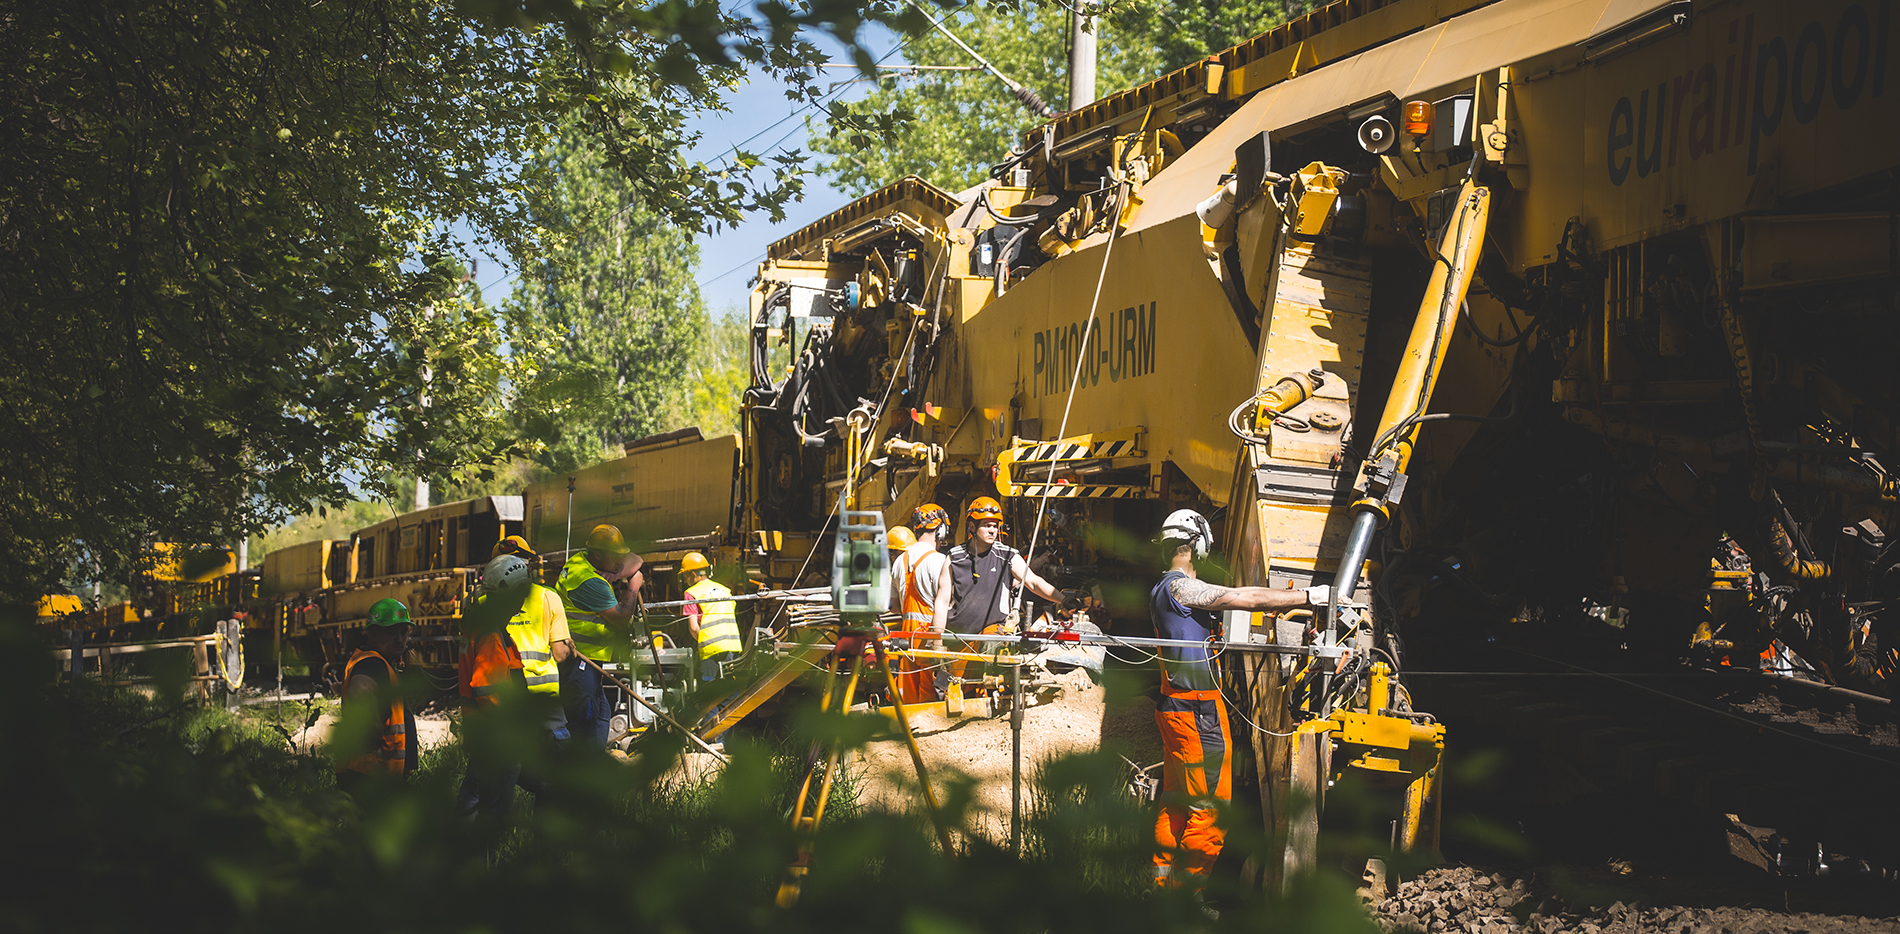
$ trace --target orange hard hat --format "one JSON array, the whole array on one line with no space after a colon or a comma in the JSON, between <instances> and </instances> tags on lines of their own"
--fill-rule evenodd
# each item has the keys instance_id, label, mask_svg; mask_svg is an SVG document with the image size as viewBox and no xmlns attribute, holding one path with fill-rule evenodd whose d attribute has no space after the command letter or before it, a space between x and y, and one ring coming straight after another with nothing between
<instances>
[{"instance_id":1,"label":"orange hard hat","mask_svg":"<svg viewBox=\"0 0 1900 934\"><path fill-rule=\"evenodd\" d=\"M909 528L903 526L899 526L887 531L887 547L893 551L904 551L916 543L916 538Z\"/></svg>"},{"instance_id":2,"label":"orange hard hat","mask_svg":"<svg viewBox=\"0 0 1900 934\"><path fill-rule=\"evenodd\" d=\"M1000 521L1004 518L1001 505L994 497L982 496L972 502L967 512L968 521L977 522L988 520L995 520Z\"/></svg>"},{"instance_id":3,"label":"orange hard hat","mask_svg":"<svg viewBox=\"0 0 1900 934\"><path fill-rule=\"evenodd\" d=\"M916 508L913 512L911 518L911 525L921 532L927 532L949 525L948 511L936 503L927 503Z\"/></svg>"},{"instance_id":4,"label":"orange hard hat","mask_svg":"<svg viewBox=\"0 0 1900 934\"><path fill-rule=\"evenodd\" d=\"M701 552L688 552L681 560L679 564L679 570L683 573L689 573L695 571L708 569L710 565L708 560Z\"/></svg>"}]
</instances>

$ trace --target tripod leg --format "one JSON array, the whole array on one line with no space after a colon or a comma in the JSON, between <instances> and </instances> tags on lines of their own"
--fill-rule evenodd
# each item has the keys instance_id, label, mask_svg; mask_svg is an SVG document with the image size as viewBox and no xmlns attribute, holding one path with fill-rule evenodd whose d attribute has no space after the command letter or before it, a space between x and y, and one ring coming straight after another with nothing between
<instances>
[{"instance_id":1,"label":"tripod leg","mask_svg":"<svg viewBox=\"0 0 1900 934\"><path fill-rule=\"evenodd\" d=\"M782 908L789 908L796 904L801 891L802 880L808 873L812 858L813 840L824 811L841 751L839 741L833 740L826 758L825 773L818 790L810 817L805 817L805 808L816 771L816 761L808 772L802 785L794 811L793 828L800 836L798 852L788 871L788 878L781 885L776 895L776 904ZM850 674L841 696L841 710L848 711L862 670L863 658L860 654L853 656ZM829 711L834 693L837 674L835 668L829 670L820 708Z\"/></svg>"},{"instance_id":2,"label":"tripod leg","mask_svg":"<svg viewBox=\"0 0 1900 934\"><path fill-rule=\"evenodd\" d=\"M811 828L815 832L825 809L842 750L840 741L834 740L827 760L825 774L821 784ZM854 698L855 692L863 667L863 655L854 656L851 673L844 691L840 708L841 713L849 710Z\"/></svg>"},{"instance_id":3,"label":"tripod leg","mask_svg":"<svg viewBox=\"0 0 1900 934\"><path fill-rule=\"evenodd\" d=\"M900 697L894 705L897 720L901 729L920 782L927 807L944 853L948 855L953 852L950 837L946 828L922 757L908 722L908 717ZM871 643L878 662L890 683L895 684L885 647L880 639Z\"/></svg>"}]
</instances>

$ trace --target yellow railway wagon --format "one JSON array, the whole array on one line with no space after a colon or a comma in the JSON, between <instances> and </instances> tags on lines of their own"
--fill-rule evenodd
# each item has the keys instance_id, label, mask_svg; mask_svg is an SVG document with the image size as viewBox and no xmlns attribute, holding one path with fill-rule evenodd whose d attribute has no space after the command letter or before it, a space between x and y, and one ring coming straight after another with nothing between
<instances>
[{"instance_id":1,"label":"yellow railway wagon","mask_svg":"<svg viewBox=\"0 0 1900 934\"><path fill-rule=\"evenodd\" d=\"M732 483L738 439L733 435L704 439L696 427L625 444L623 457L577 470L573 479L571 524L567 478L555 478L528 486L524 494L526 537L537 552L557 559L567 548L581 548L594 525L605 523L618 526L630 545L650 561L692 550L707 551L721 546L731 525Z\"/></svg>"},{"instance_id":2,"label":"yellow railway wagon","mask_svg":"<svg viewBox=\"0 0 1900 934\"><path fill-rule=\"evenodd\" d=\"M271 552L264 557L262 577L262 593L268 597L326 589L334 585L332 552L350 543L326 539L301 543ZM347 561L342 564L347 570Z\"/></svg>"},{"instance_id":3,"label":"yellow railway wagon","mask_svg":"<svg viewBox=\"0 0 1900 934\"><path fill-rule=\"evenodd\" d=\"M522 532L522 497L503 495L476 498L430 507L397 516L353 533L350 543L351 562L348 579L334 579L333 584L366 583L379 578L436 570L482 565L486 562L494 544L508 535Z\"/></svg>"}]
</instances>

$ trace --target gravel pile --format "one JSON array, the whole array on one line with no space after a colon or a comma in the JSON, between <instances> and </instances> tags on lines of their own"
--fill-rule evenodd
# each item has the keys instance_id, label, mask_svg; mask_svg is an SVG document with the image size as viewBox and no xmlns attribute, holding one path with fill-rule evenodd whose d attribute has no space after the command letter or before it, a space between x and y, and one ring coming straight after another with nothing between
<instances>
[{"instance_id":1,"label":"gravel pile","mask_svg":"<svg viewBox=\"0 0 1900 934\"><path fill-rule=\"evenodd\" d=\"M1531 888L1524 880L1506 880L1503 875L1491 876L1465 866L1430 870L1418 878L1401 883L1396 892L1376 905L1378 920L1387 931L1467 931L1493 934L1540 929L1522 926L1513 911L1530 900Z\"/></svg>"},{"instance_id":2,"label":"gravel pile","mask_svg":"<svg viewBox=\"0 0 1900 934\"><path fill-rule=\"evenodd\" d=\"M1573 932L1584 934L1849 934L1900 932L1900 919L1873 919L1740 908L1638 907L1617 902L1607 907L1586 908L1566 905L1558 898L1537 893L1529 882L1465 867L1449 867L1428 871L1419 878L1401 883L1396 892L1373 906L1381 926L1388 931L1467 932L1471 934L1497 934Z\"/></svg>"}]
</instances>

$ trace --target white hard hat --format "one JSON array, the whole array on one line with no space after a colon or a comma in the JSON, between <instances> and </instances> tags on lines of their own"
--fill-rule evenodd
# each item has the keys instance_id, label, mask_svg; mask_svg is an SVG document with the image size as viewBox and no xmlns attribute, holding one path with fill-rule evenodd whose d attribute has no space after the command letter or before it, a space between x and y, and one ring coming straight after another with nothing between
<instances>
[{"instance_id":1,"label":"white hard hat","mask_svg":"<svg viewBox=\"0 0 1900 934\"><path fill-rule=\"evenodd\" d=\"M1193 554L1196 559L1206 558L1211 543L1212 531L1207 519L1193 509L1180 509L1170 514L1163 524L1160 535L1161 540L1185 542L1191 545Z\"/></svg>"},{"instance_id":2,"label":"white hard hat","mask_svg":"<svg viewBox=\"0 0 1900 934\"><path fill-rule=\"evenodd\" d=\"M505 554L494 558L484 567L482 578L482 587L485 592L495 594L514 590L528 583L532 574L528 563L518 556L511 554Z\"/></svg>"}]
</instances>

